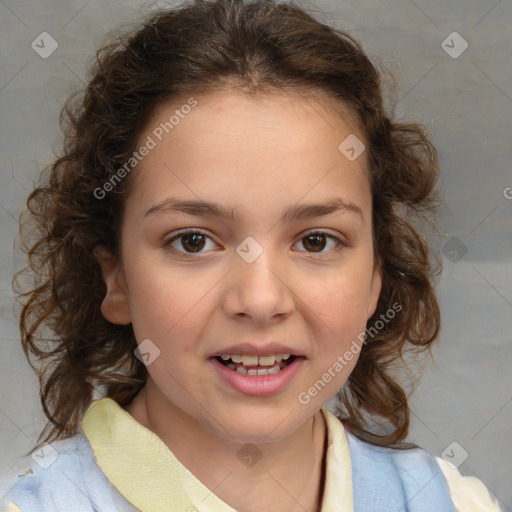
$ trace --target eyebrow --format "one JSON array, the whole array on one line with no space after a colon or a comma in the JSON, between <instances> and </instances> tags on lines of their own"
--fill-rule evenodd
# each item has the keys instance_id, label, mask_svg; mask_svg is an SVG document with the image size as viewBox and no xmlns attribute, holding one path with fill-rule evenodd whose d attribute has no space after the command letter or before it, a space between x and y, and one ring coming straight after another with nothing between
<instances>
[{"instance_id":1,"label":"eyebrow","mask_svg":"<svg viewBox=\"0 0 512 512\"><path fill-rule=\"evenodd\" d=\"M212 216L230 220L234 220L234 207L227 207L214 202L207 201L185 200L181 200L174 198L168 198L154 205L145 213L144 217L157 213L180 212L196 216ZM279 223L289 222L295 220L324 216L335 212L346 213L354 213L358 215L363 219L363 214L361 208L354 203L338 197L331 199L324 203L314 203L298 204L290 206L283 211Z\"/></svg>"}]
</instances>

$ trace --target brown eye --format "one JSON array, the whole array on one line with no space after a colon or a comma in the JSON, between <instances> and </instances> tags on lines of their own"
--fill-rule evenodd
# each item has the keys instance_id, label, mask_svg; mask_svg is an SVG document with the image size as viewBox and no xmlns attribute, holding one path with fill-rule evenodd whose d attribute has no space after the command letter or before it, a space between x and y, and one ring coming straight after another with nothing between
<instances>
[{"instance_id":1,"label":"brown eye","mask_svg":"<svg viewBox=\"0 0 512 512\"><path fill-rule=\"evenodd\" d=\"M207 241L212 239L210 237L200 231L192 229L179 232L173 237L166 241L164 245L171 247L173 251L184 254L203 253L203 250L207 244Z\"/></svg>"},{"instance_id":2,"label":"brown eye","mask_svg":"<svg viewBox=\"0 0 512 512\"><path fill-rule=\"evenodd\" d=\"M203 248L205 244L204 235L200 234L187 234L180 237L182 240L182 247L191 252L199 252Z\"/></svg>"},{"instance_id":3,"label":"brown eye","mask_svg":"<svg viewBox=\"0 0 512 512\"><path fill-rule=\"evenodd\" d=\"M311 248L313 252L321 252L325 248L326 244L326 236L323 234L313 234L305 237L301 240L304 240L303 244L308 250Z\"/></svg>"},{"instance_id":4,"label":"brown eye","mask_svg":"<svg viewBox=\"0 0 512 512\"><path fill-rule=\"evenodd\" d=\"M324 254L335 252L344 248L345 244L339 239L330 233L319 230L311 231L302 237L300 241L307 252L313 253ZM334 243L334 247L325 251L324 250L328 245L329 240Z\"/></svg>"}]
</instances>

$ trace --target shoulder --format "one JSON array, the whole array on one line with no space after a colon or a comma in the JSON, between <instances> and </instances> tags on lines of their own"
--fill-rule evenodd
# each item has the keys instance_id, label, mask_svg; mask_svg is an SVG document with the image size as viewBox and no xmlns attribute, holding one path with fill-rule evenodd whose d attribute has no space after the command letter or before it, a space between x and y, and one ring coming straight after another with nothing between
<instances>
[{"instance_id":1,"label":"shoulder","mask_svg":"<svg viewBox=\"0 0 512 512\"><path fill-rule=\"evenodd\" d=\"M120 509L118 505L123 499L110 484L96 463L92 449L85 435L81 432L72 437L47 444L26 458L26 469L16 474L8 474L2 485L3 492L0 496L0 512L68 512L72 502L74 512L96 512L100 510L131 510L128 503Z\"/></svg>"},{"instance_id":2,"label":"shoulder","mask_svg":"<svg viewBox=\"0 0 512 512\"><path fill-rule=\"evenodd\" d=\"M356 465L365 464L375 467L383 466L389 466L393 473L407 474L411 472L414 474L421 472L431 474L442 474L434 456L425 450L417 446L409 449L399 449L375 445L359 438L347 430L346 433L350 448L352 460Z\"/></svg>"},{"instance_id":3,"label":"shoulder","mask_svg":"<svg viewBox=\"0 0 512 512\"><path fill-rule=\"evenodd\" d=\"M437 510L455 510L459 512L501 512L499 506L493 502L485 485L478 478L461 476L460 472L442 459L434 456L419 446L404 450L378 446L364 441L347 431L347 437L350 445L353 468L359 475L360 480L366 479L366 488L372 480L377 486L399 489L403 494L418 503L421 499L424 503L436 502L440 505L446 503L448 507ZM450 507L450 501L454 504Z\"/></svg>"},{"instance_id":4,"label":"shoulder","mask_svg":"<svg viewBox=\"0 0 512 512\"><path fill-rule=\"evenodd\" d=\"M2 487L7 487L7 493L2 499L0 511L13 511L50 510L49 506L54 506L56 510L60 510L57 503L61 497L69 500L78 498L80 503L84 501L83 497L76 496L79 492L72 482L80 482L80 460L79 453L82 448L79 435L65 440L55 441L50 444L46 444L23 461L25 469L17 474L8 474ZM87 508L82 507L78 510L91 511L91 507ZM58 487L59 493L54 492Z\"/></svg>"},{"instance_id":5,"label":"shoulder","mask_svg":"<svg viewBox=\"0 0 512 512\"><path fill-rule=\"evenodd\" d=\"M435 457L436 461L440 467L445 477L451 493L453 501L459 510L465 512L501 512L501 509L497 502L492 499L488 490L482 481L475 477L471 476L464 476L453 466L441 458Z\"/></svg>"},{"instance_id":6,"label":"shoulder","mask_svg":"<svg viewBox=\"0 0 512 512\"><path fill-rule=\"evenodd\" d=\"M407 506L413 500L420 511L422 506L434 505L436 510L446 512L456 512L454 507L446 481L434 457L424 450L418 447L407 449L396 449L382 446L378 446L360 439L352 433L346 432L350 448L354 493L354 501L360 501L365 504L384 503L390 508L403 506Z\"/></svg>"}]
</instances>

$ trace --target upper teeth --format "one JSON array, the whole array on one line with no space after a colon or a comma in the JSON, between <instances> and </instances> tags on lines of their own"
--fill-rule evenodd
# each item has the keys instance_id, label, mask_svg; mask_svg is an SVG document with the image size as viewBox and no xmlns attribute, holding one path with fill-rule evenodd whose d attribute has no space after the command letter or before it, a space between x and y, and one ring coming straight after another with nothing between
<instances>
[{"instance_id":1,"label":"upper teeth","mask_svg":"<svg viewBox=\"0 0 512 512\"><path fill-rule=\"evenodd\" d=\"M279 362L290 358L291 354L285 354L280 353L267 356L248 355L246 354L242 355L236 354L222 354L221 358L225 361L229 359L236 363L241 363L246 366L272 366L275 362Z\"/></svg>"}]
</instances>

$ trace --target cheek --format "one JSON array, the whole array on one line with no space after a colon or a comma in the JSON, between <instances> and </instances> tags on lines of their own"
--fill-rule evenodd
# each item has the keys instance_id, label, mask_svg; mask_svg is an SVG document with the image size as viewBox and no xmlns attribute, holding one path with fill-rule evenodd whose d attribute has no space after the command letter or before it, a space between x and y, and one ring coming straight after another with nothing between
<instances>
[{"instance_id":1,"label":"cheek","mask_svg":"<svg viewBox=\"0 0 512 512\"><path fill-rule=\"evenodd\" d=\"M132 310L132 326L139 345L147 339L151 341L150 345L158 355L147 368L150 375L158 388L183 409L187 409L186 400L189 400L189 394L199 393L207 385L197 373L197 358L193 357L196 345L194 341L201 339L203 326L209 313L206 302L201 300L208 289L189 288L182 283L167 286L165 281L160 279L151 283L146 279L145 286L139 286L140 293L133 293L130 306ZM187 393L182 393L186 382ZM195 379L189 379L192 374L196 375Z\"/></svg>"},{"instance_id":2,"label":"cheek","mask_svg":"<svg viewBox=\"0 0 512 512\"><path fill-rule=\"evenodd\" d=\"M368 303L370 298L371 278L368 272L359 272L354 268L341 271L336 275L331 275L327 278L323 277L317 280L310 279L297 290L297 295L305 305L311 311L322 321L327 331L331 330L331 336L335 334L339 335L344 332L352 332L358 329L364 329L366 323Z\"/></svg>"},{"instance_id":3,"label":"cheek","mask_svg":"<svg viewBox=\"0 0 512 512\"><path fill-rule=\"evenodd\" d=\"M305 306L303 309L312 329L311 336L315 340L316 352L312 360L311 373L317 378L306 386L314 385L312 389L304 390L310 398L315 397L321 403L337 392L345 383L357 363L363 341L367 318L367 310L370 292L371 279L366 267L354 265L336 276L316 282L310 280L299 292Z\"/></svg>"},{"instance_id":4,"label":"cheek","mask_svg":"<svg viewBox=\"0 0 512 512\"><path fill-rule=\"evenodd\" d=\"M165 341L176 332L182 331L186 328L192 330L197 329L198 323L197 319L205 302L205 298L216 282L216 276L194 272L173 271L164 266L152 264L143 264L135 259L127 269L127 273L130 277L129 282L129 298L132 317L132 324L138 340L151 337Z\"/></svg>"},{"instance_id":5,"label":"cheek","mask_svg":"<svg viewBox=\"0 0 512 512\"><path fill-rule=\"evenodd\" d=\"M317 371L323 371L322 367L329 367L341 355L345 354L349 349L355 356L349 354L343 363L347 368L342 372L351 371L356 362L366 326L366 312L367 298L356 293L336 292L332 290L328 297L315 303L311 322L315 327L314 337L318 351L317 360L320 366Z\"/></svg>"}]
</instances>

